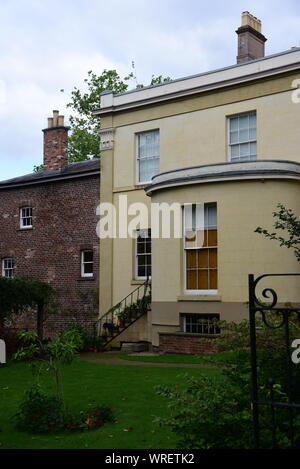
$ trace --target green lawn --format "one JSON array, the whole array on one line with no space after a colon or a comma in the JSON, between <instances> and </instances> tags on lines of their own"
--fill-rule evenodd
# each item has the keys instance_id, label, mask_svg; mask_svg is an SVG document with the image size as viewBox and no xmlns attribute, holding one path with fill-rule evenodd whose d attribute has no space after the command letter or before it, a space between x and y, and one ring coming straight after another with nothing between
<instances>
[{"instance_id":1,"label":"green lawn","mask_svg":"<svg viewBox=\"0 0 300 469\"><path fill-rule=\"evenodd\" d=\"M154 386L158 384L175 385L184 386L184 379L182 375L198 376L204 374L220 378L220 371L215 369L175 368L107 365L77 361L73 364L62 368L64 383L64 388L67 405L72 411L78 411L87 408L89 404L102 403L115 409L117 423L107 424L98 430L80 433L49 435L33 435L17 431L14 427L13 417L25 391L33 380L29 363L10 364L0 369L0 449L83 449L87 448L91 449L172 449L176 448L176 438L168 429L160 427L152 421L155 416L167 415L168 410L166 401L155 394ZM50 376L46 376L42 379L46 389L51 389L52 383Z\"/></svg>"},{"instance_id":2,"label":"green lawn","mask_svg":"<svg viewBox=\"0 0 300 469\"><path fill-rule=\"evenodd\" d=\"M214 354L190 355L184 355L178 354L155 356L140 356L129 354L131 355L123 354L119 355L119 358L130 361L135 361L153 363L160 363L183 364L199 364L217 366L221 366L225 364L228 359L232 356L232 352L226 352L222 353Z\"/></svg>"}]
</instances>

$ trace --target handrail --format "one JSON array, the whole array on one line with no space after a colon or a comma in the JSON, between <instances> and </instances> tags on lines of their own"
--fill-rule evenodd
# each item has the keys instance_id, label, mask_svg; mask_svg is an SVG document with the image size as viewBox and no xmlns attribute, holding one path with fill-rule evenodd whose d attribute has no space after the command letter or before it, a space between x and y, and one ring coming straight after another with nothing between
<instances>
[{"instance_id":1,"label":"handrail","mask_svg":"<svg viewBox=\"0 0 300 469\"><path fill-rule=\"evenodd\" d=\"M94 330L95 336L100 335L104 338L104 342L108 343L146 312L151 301L151 283L148 277L147 280L136 288L99 318L94 324Z\"/></svg>"}]
</instances>

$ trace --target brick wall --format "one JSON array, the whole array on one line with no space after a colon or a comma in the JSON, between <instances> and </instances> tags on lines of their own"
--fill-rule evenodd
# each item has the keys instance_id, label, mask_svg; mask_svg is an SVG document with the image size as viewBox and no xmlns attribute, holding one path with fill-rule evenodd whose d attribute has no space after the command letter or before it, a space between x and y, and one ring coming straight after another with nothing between
<instances>
[{"instance_id":1,"label":"brick wall","mask_svg":"<svg viewBox=\"0 0 300 469\"><path fill-rule=\"evenodd\" d=\"M210 338L208 342L206 338L197 334L173 333L159 333L159 352L165 354L196 354L213 353L217 352L217 348L214 342L214 338Z\"/></svg>"},{"instance_id":2,"label":"brick wall","mask_svg":"<svg viewBox=\"0 0 300 469\"><path fill-rule=\"evenodd\" d=\"M90 292L98 287L99 255L99 240L96 233L97 218L96 213L96 208L99 203L100 180L97 174L70 180L62 180L28 187L0 190L0 257L13 257L15 265L15 277L32 277L49 283L58 291L58 310L54 313L48 314L45 323L45 336L52 336L54 332L64 329L66 325L75 321L90 327L97 317L97 313L91 310L89 303L80 296L80 292L85 293ZM93 249L94 255L94 277L90 279L81 278L80 263L80 254L82 249ZM20 230L19 211L21 206L33 206L33 229ZM17 327L34 325L35 314L29 313L16 321Z\"/></svg>"}]
</instances>

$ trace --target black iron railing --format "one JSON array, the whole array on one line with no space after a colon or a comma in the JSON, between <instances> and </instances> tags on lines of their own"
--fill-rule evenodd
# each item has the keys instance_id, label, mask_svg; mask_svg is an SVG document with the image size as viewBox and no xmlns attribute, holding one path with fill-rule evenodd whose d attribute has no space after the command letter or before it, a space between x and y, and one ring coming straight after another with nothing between
<instances>
[{"instance_id":1,"label":"black iron railing","mask_svg":"<svg viewBox=\"0 0 300 469\"><path fill-rule=\"evenodd\" d=\"M134 323L150 309L151 301L151 282L148 278L144 283L139 286L119 302L111 308L94 323L94 334L101 337L103 345L106 345Z\"/></svg>"},{"instance_id":2,"label":"black iron railing","mask_svg":"<svg viewBox=\"0 0 300 469\"><path fill-rule=\"evenodd\" d=\"M295 274L268 274L259 276L255 279L253 275L249 275L249 309L250 331L251 355L251 396L253 416L254 444L255 448L262 448L264 445L261 439L261 412L263 407L270 410L269 430L271 434L271 441L272 448L278 448L278 436L277 415L280 409L286 409L287 427L286 437L289 442L289 448L298 448L299 440L296 444L295 437L296 413L300 411L300 402L296 402L296 397L294 391L296 384L299 385L300 380L299 371L292 361L291 334L291 328L293 317L300 325L300 308L297 303L294 307L283 305L278 300L277 294L273 288L263 288L261 293L268 303L265 303L258 298L256 290L260 281L267 278L273 278L299 277L300 274ZM285 400L280 400L275 394L275 387L276 383L271 375L266 384L269 390L268 399L261 399L259 395L259 376L257 335L258 333L257 325L258 319L263 322L264 326L275 331L282 328L282 344L278 343L278 347L282 347L284 351L284 363L278 363L278 366L283 365L285 371L286 383L286 396ZM276 318L276 323L269 320L269 314L274 314ZM299 428L297 428L298 432L299 437Z\"/></svg>"}]
</instances>

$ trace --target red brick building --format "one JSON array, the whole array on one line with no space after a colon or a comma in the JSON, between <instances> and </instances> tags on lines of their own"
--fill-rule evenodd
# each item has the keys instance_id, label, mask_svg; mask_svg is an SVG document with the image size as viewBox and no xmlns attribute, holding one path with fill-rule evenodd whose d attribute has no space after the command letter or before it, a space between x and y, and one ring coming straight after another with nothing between
<instances>
[{"instance_id":1,"label":"red brick building","mask_svg":"<svg viewBox=\"0 0 300 469\"><path fill-rule=\"evenodd\" d=\"M39 172L0 182L0 255L2 276L29 277L50 283L58 293L56 310L48 313L45 321L44 336L51 336L56 331L64 329L68 324L76 322L90 329L98 314L97 307L98 274L99 268L99 240L96 233L97 218L96 209L99 203L100 179L100 169L99 160L91 160L68 164L67 149L68 128L64 126L64 119L54 110L53 117L48 119L48 128L44 130L44 169ZM28 313L16 321L16 326L31 327L35 319L34 314Z\"/></svg>"}]
</instances>

